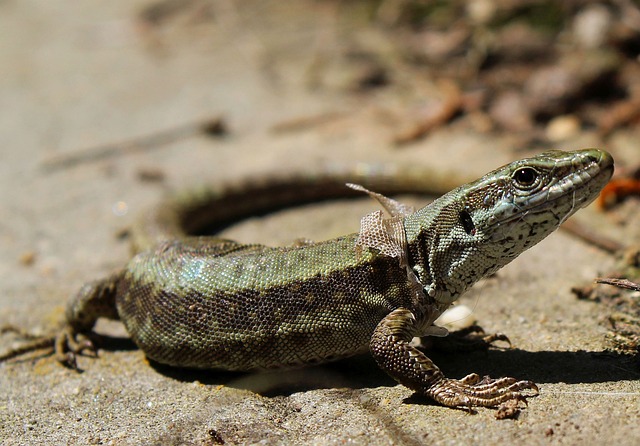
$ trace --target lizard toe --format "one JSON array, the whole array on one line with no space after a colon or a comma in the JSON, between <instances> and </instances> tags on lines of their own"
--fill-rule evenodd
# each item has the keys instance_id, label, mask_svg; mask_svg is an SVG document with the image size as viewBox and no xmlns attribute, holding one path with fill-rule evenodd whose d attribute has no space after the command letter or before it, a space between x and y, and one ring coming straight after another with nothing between
<instances>
[{"instance_id":1,"label":"lizard toe","mask_svg":"<svg viewBox=\"0 0 640 446\"><path fill-rule=\"evenodd\" d=\"M452 407L467 406L496 407L510 400L526 403L526 398L533 395L526 395L520 392L527 390L531 390L538 394L538 387L532 381L519 381L514 378L505 378L493 379L487 376L480 380L477 374L471 374L459 380L446 378L436 384L427 392L430 397L444 405Z\"/></svg>"}]
</instances>

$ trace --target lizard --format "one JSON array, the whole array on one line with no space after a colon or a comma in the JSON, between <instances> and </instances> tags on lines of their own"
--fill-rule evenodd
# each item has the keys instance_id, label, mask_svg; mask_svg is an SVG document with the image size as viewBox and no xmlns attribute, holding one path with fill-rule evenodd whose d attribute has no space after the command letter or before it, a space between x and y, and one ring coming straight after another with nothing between
<instances>
[{"instance_id":1,"label":"lizard","mask_svg":"<svg viewBox=\"0 0 640 446\"><path fill-rule=\"evenodd\" d=\"M613 158L604 150L587 149L569 152L551 151L507 164L474 181L455 188L417 211L361 185L349 184L350 189L371 195L390 215L386 218L380 210L362 218L360 232L321 242L302 241L288 247L269 247L259 244L245 244L212 236L184 236L184 231L215 218L218 224L251 211L240 197L248 191L238 188L198 199L190 206L169 205L144 224L146 234L133 242L141 250L123 268L105 278L85 284L67 306L65 325L55 337L44 338L0 356L1 361L43 346L52 346L59 361L76 369L76 356L95 349L88 337L99 317L121 320L134 342L153 361L175 367L245 371L298 367L331 361L369 350L378 366L402 385L447 407L495 407L506 402L525 401L527 392L539 392L535 382L508 377L493 379L472 373L460 379L447 378L426 354L410 343L415 336L446 336L447 330L433 322L478 280L490 275L548 236L576 211L592 202L613 174ZM329 177L318 175L256 185L250 193L257 196L258 210L268 208L272 202L296 202L296 195L331 196L341 175ZM412 182L426 184L430 181L396 174L377 176L382 189L392 191L410 190ZM359 172L365 186L376 185L376 174ZM197 217L204 204L218 203L202 221ZM151 249L143 249L146 244L162 240Z\"/></svg>"}]
</instances>

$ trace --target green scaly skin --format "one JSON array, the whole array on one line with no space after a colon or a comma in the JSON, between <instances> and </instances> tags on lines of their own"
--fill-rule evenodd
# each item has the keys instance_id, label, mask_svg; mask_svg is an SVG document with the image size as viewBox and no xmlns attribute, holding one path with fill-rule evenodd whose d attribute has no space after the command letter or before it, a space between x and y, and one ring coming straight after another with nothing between
<instances>
[{"instance_id":1,"label":"green scaly skin","mask_svg":"<svg viewBox=\"0 0 640 446\"><path fill-rule=\"evenodd\" d=\"M212 237L169 238L187 219L183 211L162 217L164 229L154 227L139 246L156 239L171 239L138 254L121 270L108 278L85 285L68 306L67 325L54 342L60 360L75 365L75 354L92 347L82 336L90 332L99 316L122 320L135 343L153 360L173 366L207 369L248 370L286 368L330 361L369 349L380 367L400 383L447 406L496 406L511 399L523 400L523 390L538 390L533 382L504 378L495 380L471 374L461 380L447 379L433 362L409 343L414 336L446 334L444 329L432 325L439 315L477 281L499 269L554 231L565 219L594 200L613 173L613 160L607 152L595 149L570 152L553 151L506 165L473 182L458 187L414 213L397 203L372 193L393 215L384 221L377 212L363 219L360 233L322 242L282 248L243 244ZM411 190L411 183L397 178L382 184L389 191ZM327 196L325 177L307 177L301 184L313 184ZM216 197L219 203L229 203L224 209L242 205L230 199L237 191ZM290 196L291 182L284 182L270 191ZM262 184L253 193L269 192L270 184ZM364 185L375 188L375 180Z\"/></svg>"}]
</instances>

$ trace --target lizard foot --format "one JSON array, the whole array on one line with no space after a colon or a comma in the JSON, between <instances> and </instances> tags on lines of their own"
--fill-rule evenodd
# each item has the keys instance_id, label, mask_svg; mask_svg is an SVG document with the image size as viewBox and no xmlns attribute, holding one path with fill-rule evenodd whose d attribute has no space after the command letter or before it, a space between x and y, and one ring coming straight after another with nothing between
<instances>
[{"instance_id":1,"label":"lizard foot","mask_svg":"<svg viewBox=\"0 0 640 446\"><path fill-rule=\"evenodd\" d=\"M75 332L72 327L67 326L59 332L54 341L54 347L56 359L61 363L66 366L73 369L78 370L76 356L82 354L89 352L91 356L97 357L97 351L92 341L85 334Z\"/></svg>"},{"instance_id":2,"label":"lizard foot","mask_svg":"<svg viewBox=\"0 0 640 446\"><path fill-rule=\"evenodd\" d=\"M519 381L509 377L494 379L486 376L481 380L477 374L473 373L459 380L455 379L443 378L424 391L427 395L443 405L452 407L465 406L469 409L473 406L494 407L511 400L521 401L527 404L526 397L538 395L538 388L534 382L523 380ZM532 390L534 395L523 395L522 390Z\"/></svg>"},{"instance_id":3,"label":"lizard foot","mask_svg":"<svg viewBox=\"0 0 640 446\"><path fill-rule=\"evenodd\" d=\"M67 326L63 329L55 336L43 336L35 335L18 327L7 325L0 328L0 334L9 333L14 333L28 342L18 347L12 349L0 355L0 363L33 351L42 350L48 350L45 355L55 354L57 360L64 365L77 370L76 355L91 352L93 356L97 356L95 348L93 344L86 335L80 333L76 333L72 328Z\"/></svg>"}]
</instances>

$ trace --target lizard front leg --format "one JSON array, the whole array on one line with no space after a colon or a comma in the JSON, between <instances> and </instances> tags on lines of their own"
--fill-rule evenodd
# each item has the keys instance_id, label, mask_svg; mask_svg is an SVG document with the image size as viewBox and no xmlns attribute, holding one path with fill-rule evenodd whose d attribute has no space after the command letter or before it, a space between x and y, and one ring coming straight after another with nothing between
<instances>
[{"instance_id":1,"label":"lizard front leg","mask_svg":"<svg viewBox=\"0 0 640 446\"><path fill-rule=\"evenodd\" d=\"M409 344L416 330L416 319L413 313L407 309L398 308L385 317L377 326L371 338L370 349L374 358L379 366L398 382L419 393L427 396L441 404L452 407L461 406L469 407L474 406L495 407L511 399L526 401L525 396L519 392L529 388L537 393L538 387L531 381L519 381L513 378L492 379L487 376L481 380L477 374L471 374L459 380L446 378L439 368L422 352Z\"/></svg>"}]
</instances>

